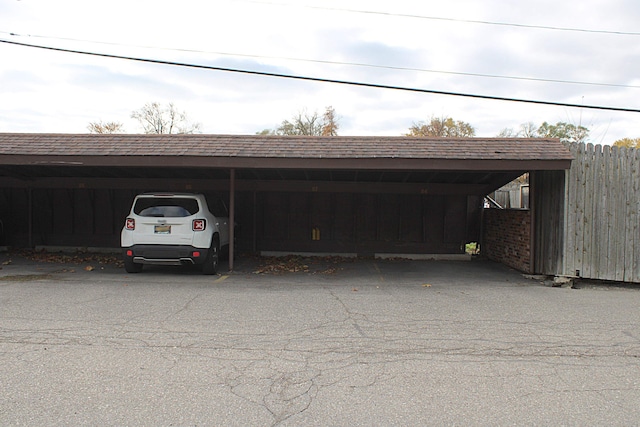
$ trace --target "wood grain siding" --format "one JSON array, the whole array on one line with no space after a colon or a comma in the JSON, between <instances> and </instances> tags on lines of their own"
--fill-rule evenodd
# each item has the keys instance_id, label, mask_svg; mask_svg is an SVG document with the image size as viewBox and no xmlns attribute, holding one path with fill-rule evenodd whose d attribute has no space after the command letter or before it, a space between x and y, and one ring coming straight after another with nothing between
<instances>
[{"instance_id":1,"label":"wood grain siding","mask_svg":"<svg viewBox=\"0 0 640 427\"><path fill-rule=\"evenodd\" d=\"M556 274L594 279L630 282L640 282L640 150L587 144L569 146L575 158L568 175L566 198L567 204L563 235L563 265L557 267Z\"/></svg>"},{"instance_id":2,"label":"wood grain siding","mask_svg":"<svg viewBox=\"0 0 640 427\"><path fill-rule=\"evenodd\" d=\"M473 195L443 195L307 192L280 191L256 192L236 192L236 221L239 226L237 241L239 251L343 252L367 255L375 253L462 253L466 242L479 240L479 221L481 197ZM19 247L34 245L41 246L118 247L120 231L134 195L142 190L80 189L32 189L0 189L0 214L6 230L6 244ZM218 194L226 198L229 193L219 192L204 192L212 196ZM30 193L32 202L30 215L28 198ZM314 240L313 229L319 233Z\"/></svg>"},{"instance_id":3,"label":"wood grain siding","mask_svg":"<svg viewBox=\"0 0 640 427\"><path fill-rule=\"evenodd\" d=\"M480 198L476 196L439 196L394 194L322 193L279 193L267 192L257 194L257 217L261 218L257 230L243 230L243 238L247 239L253 234L257 251L323 252L344 252L371 255L378 252L391 253L455 254L464 252L464 243L471 241L478 241L480 205ZM253 246L248 240L241 245L247 247Z\"/></svg>"},{"instance_id":4,"label":"wood grain siding","mask_svg":"<svg viewBox=\"0 0 640 427\"><path fill-rule=\"evenodd\" d=\"M534 248L534 261L532 273L555 275L562 266L564 240L565 208L565 171L537 171L530 176L534 200L533 207L534 213L533 217L535 222L533 244Z\"/></svg>"}]
</instances>

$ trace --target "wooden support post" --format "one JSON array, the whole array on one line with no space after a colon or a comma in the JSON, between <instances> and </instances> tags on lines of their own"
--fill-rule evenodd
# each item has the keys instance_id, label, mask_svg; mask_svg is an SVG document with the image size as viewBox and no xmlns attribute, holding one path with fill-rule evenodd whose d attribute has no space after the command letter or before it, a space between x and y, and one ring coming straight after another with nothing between
<instances>
[{"instance_id":1,"label":"wooden support post","mask_svg":"<svg viewBox=\"0 0 640 427\"><path fill-rule=\"evenodd\" d=\"M230 206L229 211L229 271L233 271L234 266L235 226L235 169L230 169L230 191L229 202Z\"/></svg>"},{"instance_id":2,"label":"wooden support post","mask_svg":"<svg viewBox=\"0 0 640 427\"><path fill-rule=\"evenodd\" d=\"M32 205L33 203L32 188L29 187L28 190L28 246L30 249L34 249L33 238L33 209Z\"/></svg>"},{"instance_id":3,"label":"wooden support post","mask_svg":"<svg viewBox=\"0 0 640 427\"><path fill-rule=\"evenodd\" d=\"M538 174L534 171L529 171L529 183L530 187L529 196L530 231L530 248L529 273L534 275L536 272L536 260L537 244L536 233L537 229L536 225L537 217L536 213L537 205L537 188L536 181Z\"/></svg>"}]
</instances>

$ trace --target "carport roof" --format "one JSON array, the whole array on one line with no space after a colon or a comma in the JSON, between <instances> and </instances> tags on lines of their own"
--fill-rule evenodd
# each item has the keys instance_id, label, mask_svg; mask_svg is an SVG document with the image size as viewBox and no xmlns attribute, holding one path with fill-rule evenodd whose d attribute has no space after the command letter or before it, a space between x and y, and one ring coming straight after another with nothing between
<instances>
[{"instance_id":1,"label":"carport roof","mask_svg":"<svg viewBox=\"0 0 640 427\"><path fill-rule=\"evenodd\" d=\"M60 134L4 133L0 135L0 165L49 166L188 167L269 169L400 170L486 170L560 170L569 168L572 157L569 151L558 139L498 138L434 138L353 136L327 137L240 135L208 135Z\"/></svg>"},{"instance_id":2,"label":"carport roof","mask_svg":"<svg viewBox=\"0 0 640 427\"><path fill-rule=\"evenodd\" d=\"M0 187L67 188L130 188L135 184L138 188L173 189L191 189L227 188L233 169L239 190L282 191L307 191L360 192L402 192L428 194L469 194L486 195L528 171L569 169L572 157L569 151L558 139L444 138L343 136L332 137L237 135L28 134L0 134Z\"/></svg>"}]
</instances>

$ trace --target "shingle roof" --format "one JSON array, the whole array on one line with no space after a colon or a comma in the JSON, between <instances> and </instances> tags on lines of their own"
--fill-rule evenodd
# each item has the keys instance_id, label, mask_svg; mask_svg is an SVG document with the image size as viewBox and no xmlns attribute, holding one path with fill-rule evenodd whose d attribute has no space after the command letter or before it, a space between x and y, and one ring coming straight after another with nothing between
<instances>
[{"instance_id":1,"label":"shingle roof","mask_svg":"<svg viewBox=\"0 0 640 427\"><path fill-rule=\"evenodd\" d=\"M556 139L454 138L376 137L345 136L339 137L328 137L237 135L144 135L120 134L103 135L87 134L32 134L0 133L0 155L92 156L176 156L221 157L282 158L317 159L326 158L338 159L393 158L420 159L470 159L505 160L572 160L569 150Z\"/></svg>"}]
</instances>

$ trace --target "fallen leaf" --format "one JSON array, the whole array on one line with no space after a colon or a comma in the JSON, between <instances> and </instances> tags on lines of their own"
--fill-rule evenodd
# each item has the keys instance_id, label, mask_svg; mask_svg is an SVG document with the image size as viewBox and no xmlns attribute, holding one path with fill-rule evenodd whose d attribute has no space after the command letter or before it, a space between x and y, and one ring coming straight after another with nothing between
<instances>
[{"instance_id":1,"label":"fallen leaf","mask_svg":"<svg viewBox=\"0 0 640 427\"><path fill-rule=\"evenodd\" d=\"M94 267L90 266L86 266L84 269L87 271L93 271L94 269Z\"/></svg>"},{"instance_id":2,"label":"fallen leaf","mask_svg":"<svg viewBox=\"0 0 640 427\"><path fill-rule=\"evenodd\" d=\"M424 284L421 286L426 287L430 287L433 285L429 284Z\"/></svg>"},{"instance_id":3,"label":"fallen leaf","mask_svg":"<svg viewBox=\"0 0 640 427\"><path fill-rule=\"evenodd\" d=\"M339 264L350 262L354 262L355 258L348 258L336 256L318 257L307 257L295 255L280 257L260 257L260 264L257 269L252 272L255 274L272 274L295 273L301 272L315 274L334 274L343 269ZM332 266L325 264L334 264Z\"/></svg>"},{"instance_id":4,"label":"fallen leaf","mask_svg":"<svg viewBox=\"0 0 640 427\"><path fill-rule=\"evenodd\" d=\"M8 260L4 262L3 261L2 265L10 265L12 262L12 260Z\"/></svg>"},{"instance_id":5,"label":"fallen leaf","mask_svg":"<svg viewBox=\"0 0 640 427\"><path fill-rule=\"evenodd\" d=\"M120 257L114 254L108 254L92 253L84 251L78 251L72 254L62 253L51 253L43 250L37 251L24 249L16 251L17 254L28 259L39 262L55 263L66 264L70 263L77 264L82 264L90 262L97 263L103 265L108 265L123 266L123 263Z\"/></svg>"}]
</instances>

